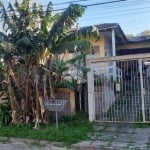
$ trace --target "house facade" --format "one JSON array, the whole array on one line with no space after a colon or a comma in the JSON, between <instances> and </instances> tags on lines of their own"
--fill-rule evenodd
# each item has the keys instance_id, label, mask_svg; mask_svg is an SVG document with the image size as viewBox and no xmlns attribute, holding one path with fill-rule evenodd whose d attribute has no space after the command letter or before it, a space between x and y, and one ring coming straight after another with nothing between
<instances>
[{"instance_id":1,"label":"house facade","mask_svg":"<svg viewBox=\"0 0 150 150\"><path fill-rule=\"evenodd\" d=\"M97 25L98 30L99 29L101 36L100 40L98 41L91 40L94 47L94 54L89 54L86 58L86 65L92 70L88 74L88 104L89 120L92 121L96 120L101 121L111 121L140 122L145 122L150 120L150 101L149 103L150 95L149 91L150 87L150 82L149 78L150 74L150 68L149 64L150 58L150 39L148 36L142 37L138 37L128 40L122 30L119 24L113 23L108 24L103 24Z\"/></svg>"}]
</instances>

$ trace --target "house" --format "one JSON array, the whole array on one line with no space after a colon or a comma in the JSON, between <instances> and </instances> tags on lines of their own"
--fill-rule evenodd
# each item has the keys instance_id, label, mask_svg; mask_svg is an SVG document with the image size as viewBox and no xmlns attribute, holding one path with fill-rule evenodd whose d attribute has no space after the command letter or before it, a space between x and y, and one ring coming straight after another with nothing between
<instances>
[{"instance_id":1,"label":"house","mask_svg":"<svg viewBox=\"0 0 150 150\"><path fill-rule=\"evenodd\" d=\"M85 109L88 110L89 118L90 122L95 120L100 121L117 121L134 122L138 120L138 122L143 122L150 121L150 94L149 93L150 85L150 36L143 36L135 37L131 39L127 39L124 33L119 24L115 23L98 24L97 27L101 36L100 40L90 39L93 45L93 53L86 56L86 66L91 69L88 73L87 83L88 85L87 97L83 94L86 90L85 86L82 88L84 92L79 96L83 104L84 102ZM75 55L72 53L68 53L65 58L66 60L73 57ZM78 79L75 74L76 70L71 71L73 74L74 78ZM86 100L88 96L88 101Z\"/></svg>"},{"instance_id":2,"label":"house","mask_svg":"<svg viewBox=\"0 0 150 150\"><path fill-rule=\"evenodd\" d=\"M124 44L127 43L127 39L120 26L116 23L109 23L105 24L101 24L97 25L98 30L100 31L101 37L99 41L92 40L92 43L94 47L94 55L88 55L86 59L88 66L88 60L99 59L102 57L106 57L115 56L117 55L117 48L116 46L120 44ZM115 64L110 62L111 63L107 64L108 72L110 71L110 74L108 75L111 75L111 69L112 71L115 67ZM119 75L120 77L120 71L118 75L116 71L116 75L113 75L114 79L115 78ZM97 65L99 66L99 64L91 64L95 67L95 70ZM101 68L106 65L101 63L102 67Z\"/></svg>"},{"instance_id":3,"label":"house","mask_svg":"<svg viewBox=\"0 0 150 150\"><path fill-rule=\"evenodd\" d=\"M150 37L148 36L135 37L131 39L127 39L119 24L115 23L108 23L106 24L101 24L96 26L101 34L101 38L98 42L91 39L91 41L94 47L94 54L89 54L86 58L86 66L92 69L88 74L88 102L89 120L91 121L95 120L102 121L124 121L135 122L135 120L141 121L145 122L150 120L150 107L149 103L150 96L149 91L150 87L148 83L150 83L149 77L150 75L150 67L149 63L150 59Z\"/></svg>"}]
</instances>

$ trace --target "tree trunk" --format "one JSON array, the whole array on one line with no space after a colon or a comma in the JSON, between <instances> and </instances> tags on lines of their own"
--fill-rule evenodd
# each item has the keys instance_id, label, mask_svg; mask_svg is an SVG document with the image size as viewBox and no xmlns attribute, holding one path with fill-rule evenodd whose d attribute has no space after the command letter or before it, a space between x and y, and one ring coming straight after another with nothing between
<instances>
[{"instance_id":1,"label":"tree trunk","mask_svg":"<svg viewBox=\"0 0 150 150\"><path fill-rule=\"evenodd\" d=\"M15 98L14 92L12 86L11 81L9 75L9 73L7 78L8 84L8 89L10 101L12 112L12 123L16 124L20 124L21 122L19 110L19 106Z\"/></svg>"},{"instance_id":2,"label":"tree trunk","mask_svg":"<svg viewBox=\"0 0 150 150\"><path fill-rule=\"evenodd\" d=\"M43 76L44 92L44 99L43 97L44 102L48 100L47 89L46 91L47 87L46 81L47 81L46 75ZM45 110L43 118L43 122L48 125L49 121L49 112L50 111L46 110L46 107Z\"/></svg>"},{"instance_id":3,"label":"tree trunk","mask_svg":"<svg viewBox=\"0 0 150 150\"><path fill-rule=\"evenodd\" d=\"M52 82L52 74L53 73L49 72L49 86L50 90L49 88L50 92L50 98L54 99L55 98L54 94L54 90Z\"/></svg>"},{"instance_id":4,"label":"tree trunk","mask_svg":"<svg viewBox=\"0 0 150 150\"><path fill-rule=\"evenodd\" d=\"M32 67L32 63L31 65L29 60L28 59L30 58L28 58L25 66L25 75L24 84L25 90L23 92L25 97L23 98L24 100L24 116L23 114L25 122L28 123L30 118L30 114L33 113L32 110L30 93L31 91L30 92L31 88L31 84L30 79L31 81Z\"/></svg>"},{"instance_id":5,"label":"tree trunk","mask_svg":"<svg viewBox=\"0 0 150 150\"><path fill-rule=\"evenodd\" d=\"M36 96L35 103L36 107L35 105L36 108L35 113L36 120L34 128L37 129L39 127L40 117L41 112L40 109L39 96L38 83L39 78L37 75L35 78L35 82Z\"/></svg>"},{"instance_id":6,"label":"tree trunk","mask_svg":"<svg viewBox=\"0 0 150 150\"><path fill-rule=\"evenodd\" d=\"M30 109L29 103L30 99L29 88L29 79L28 72L26 72L27 74L25 78L25 96L24 101L25 99L24 104L24 121L25 119L26 123L28 122L27 119L26 121L27 117L29 117L29 113L30 113L29 109Z\"/></svg>"}]
</instances>

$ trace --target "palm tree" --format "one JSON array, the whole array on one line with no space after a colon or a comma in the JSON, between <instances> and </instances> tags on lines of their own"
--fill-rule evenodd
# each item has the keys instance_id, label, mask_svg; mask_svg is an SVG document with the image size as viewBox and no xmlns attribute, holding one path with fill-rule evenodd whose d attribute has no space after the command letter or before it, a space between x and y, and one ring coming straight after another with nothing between
<instances>
[{"instance_id":1,"label":"palm tree","mask_svg":"<svg viewBox=\"0 0 150 150\"><path fill-rule=\"evenodd\" d=\"M41 84L46 97L49 96L49 98L54 98L54 85L53 80L55 77L54 72L54 56L61 54L65 52L75 52L80 51L81 58L78 56L70 61L72 64L77 60L84 57L91 49L92 45L88 39L91 38L99 39L99 33L96 27L88 27L82 28L74 32L70 32L72 27L76 22L79 17L81 17L85 9L81 5L77 4L72 4L63 12L52 15L52 4L50 1L47 7L46 11L44 11L42 6L35 3L31 6L31 0L23 0L22 3L15 2L13 6L10 2L7 11L4 6L0 0L0 4L2 15L3 21L3 25L4 33L1 32L0 47L2 55L5 60L5 66L6 80L8 84L9 94L12 112L15 112L12 119L15 124L22 122L20 121L26 122L29 120L29 116L32 115L37 114L39 119L41 115L41 103L39 99L39 90L38 85ZM19 117L21 115L24 117L22 121ZM48 84L44 81L48 80ZM41 83L41 78L43 79ZM60 75L58 75L60 79Z\"/></svg>"}]
</instances>

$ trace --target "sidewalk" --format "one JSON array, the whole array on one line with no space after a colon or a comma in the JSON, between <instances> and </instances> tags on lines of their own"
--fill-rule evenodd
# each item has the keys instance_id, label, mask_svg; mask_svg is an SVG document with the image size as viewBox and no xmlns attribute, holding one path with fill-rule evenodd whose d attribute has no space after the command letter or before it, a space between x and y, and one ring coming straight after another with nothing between
<instances>
[{"instance_id":1,"label":"sidewalk","mask_svg":"<svg viewBox=\"0 0 150 150\"><path fill-rule=\"evenodd\" d=\"M0 150L72 150L67 148L68 147L61 147L63 146L59 144L61 143L57 143L45 141L31 140L27 139L11 138L4 137L0 137Z\"/></svg>"},{"instance_id":2,"label":"sidewalk","mask_svg":"<svg viewBox=\"0 0 150 150\"><path fill-rule=\"evenodd\" d=\"M130 124L117 124L111 123L107 124L101 123L96 123L94 129L95 130L94 132L89 140L78 143L73 145L72 147L77 149L80 150L150 150L150 126L148 127L144 127L140 128L136 125Z\"/></svg>"}]
</instances>

